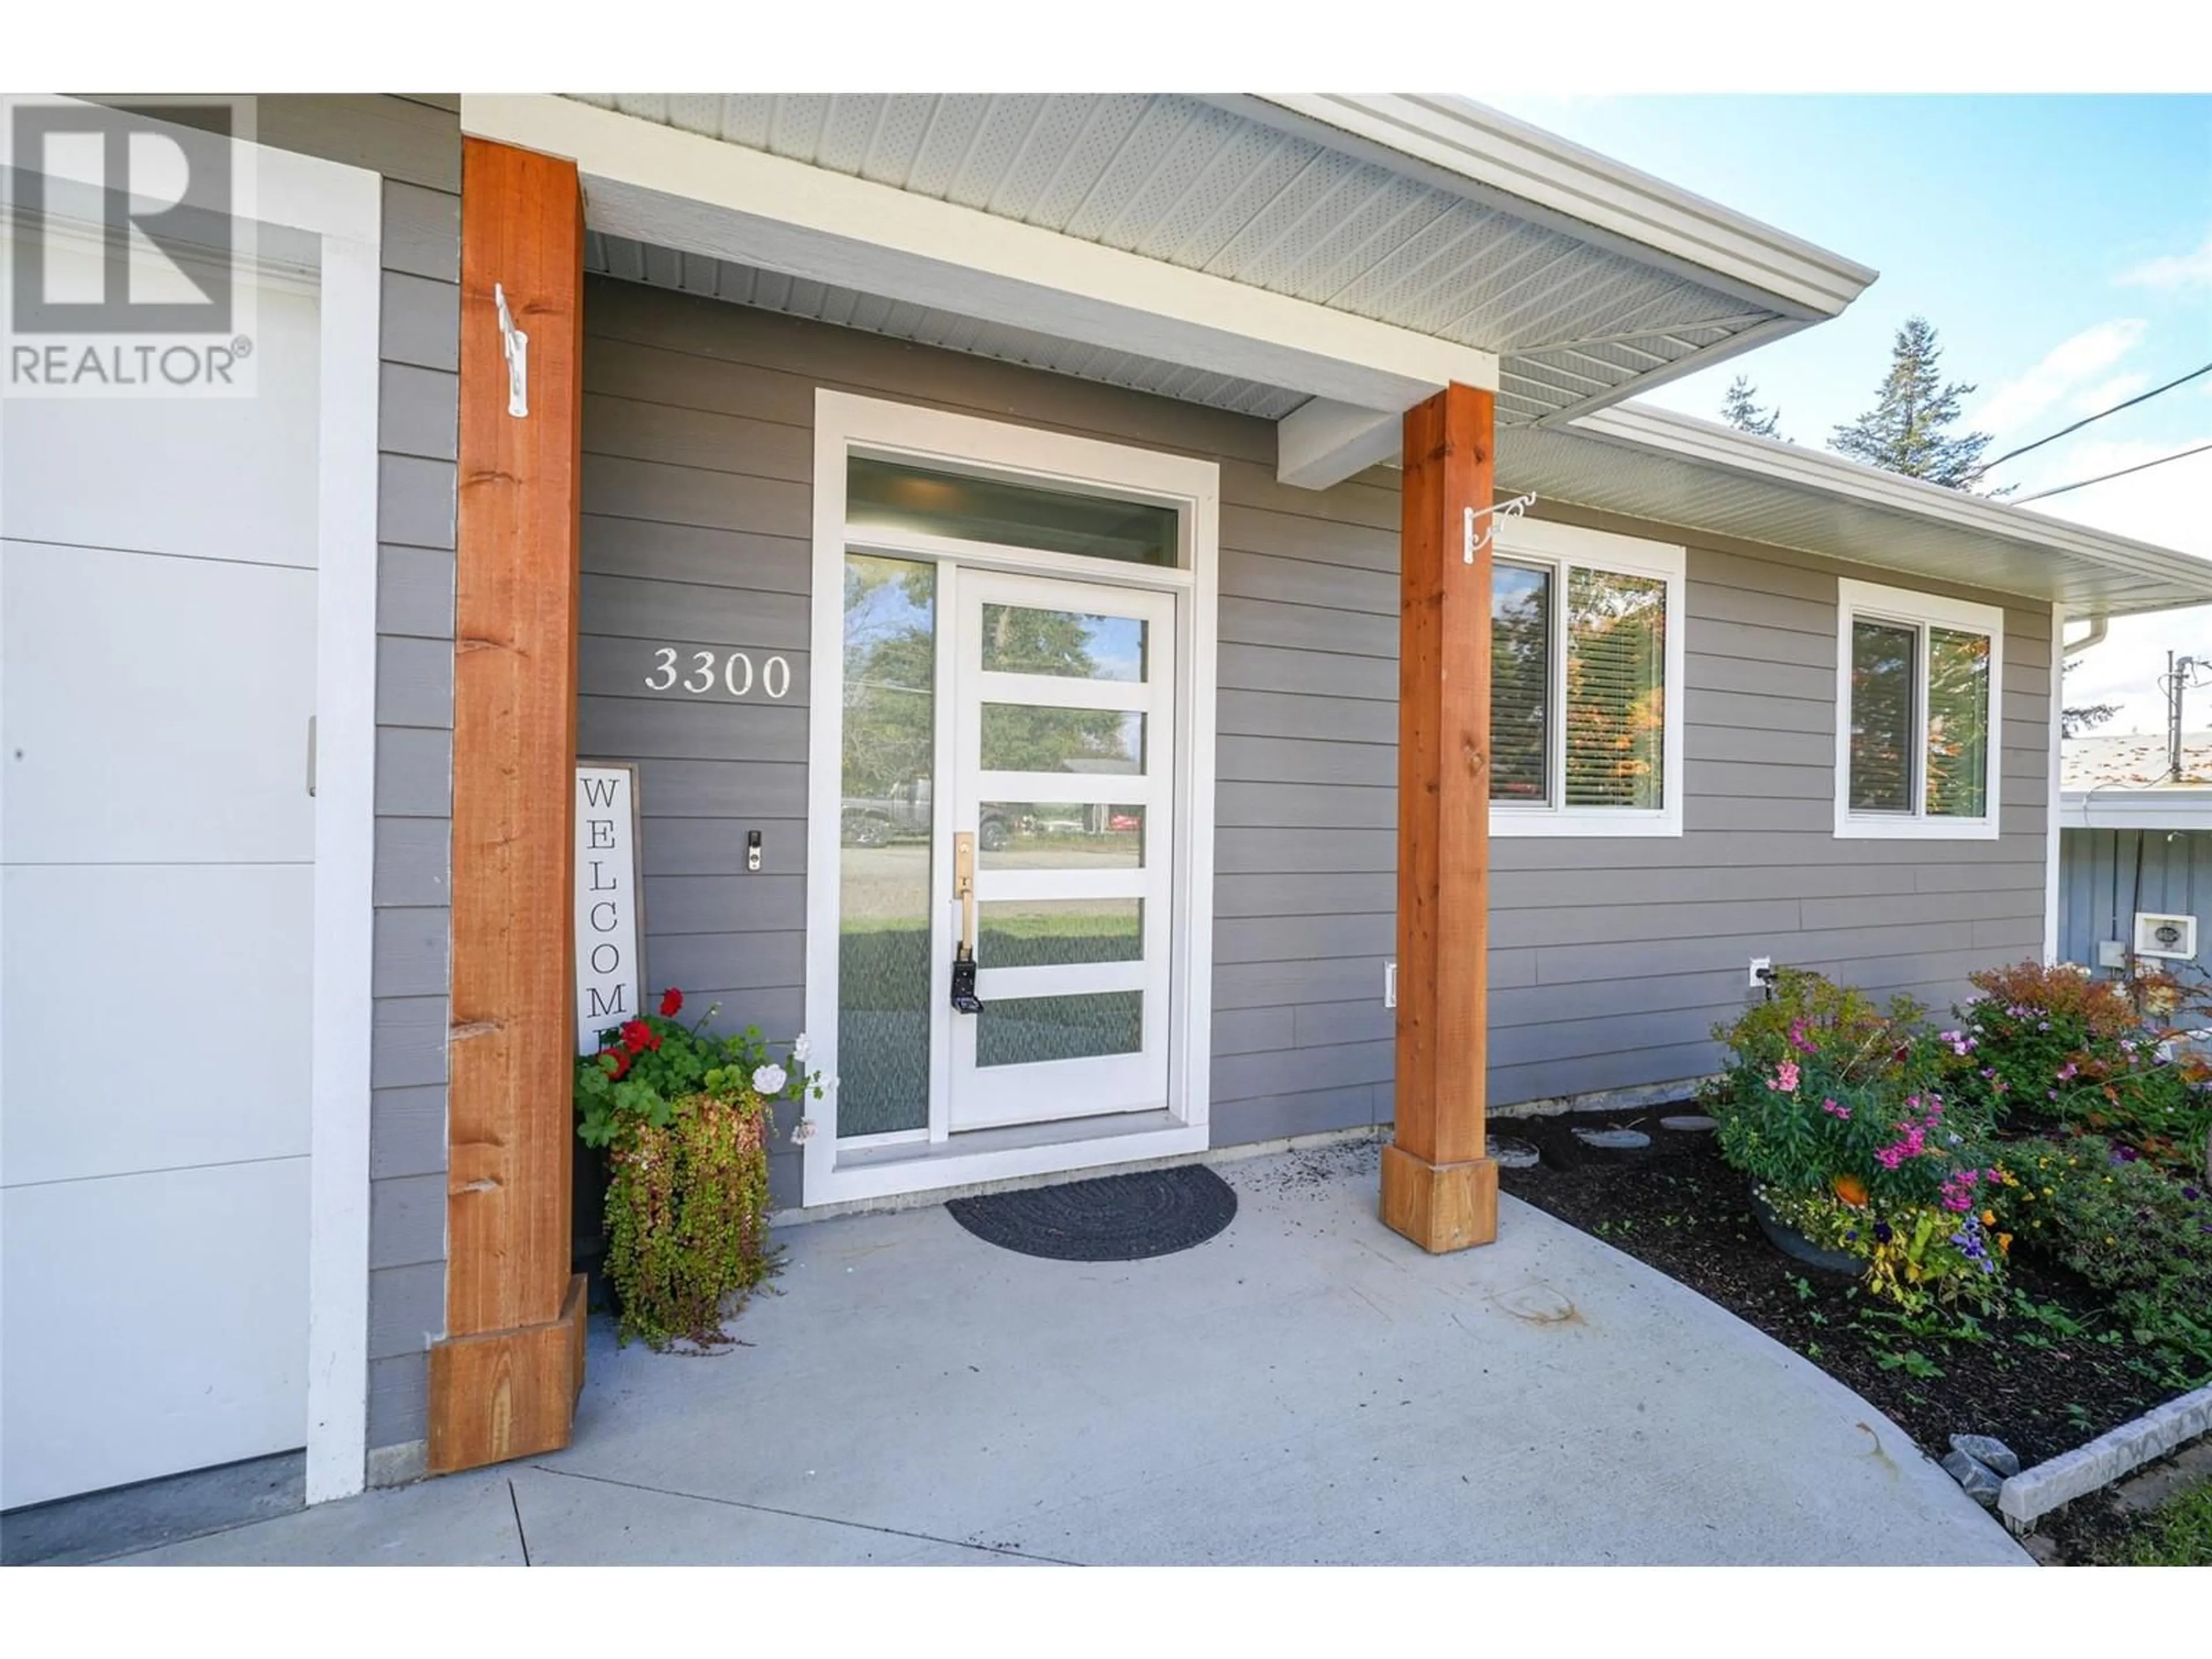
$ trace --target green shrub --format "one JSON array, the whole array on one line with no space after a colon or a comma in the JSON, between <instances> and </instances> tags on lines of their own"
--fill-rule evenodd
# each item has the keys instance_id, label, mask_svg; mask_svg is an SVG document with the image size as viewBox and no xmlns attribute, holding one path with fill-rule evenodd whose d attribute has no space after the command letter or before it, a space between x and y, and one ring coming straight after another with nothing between
<instances>
[{"instance_id":1,"label":"green shrub","mask_svg":"<svg viewBox=\"0 0 2212 1659\"><path fill-rule=\"evenodd\" d=\"M2130 1147L2098 1135L2022 1139L2004 1146L1993 1201L1999 1227L2014 1235L2021 1246L2057 1261L2108 1294L2139 1342L2167 1342L2212 1364L2212 1196L2202 1180L2173 1176Z\"/></svg>"},{"instance_id":2,"label":"green shrub","mask_svg":"<svg viewBox=\"0 0 2212 1659\"><path fill-rule=\"evenodd\" d=\"M1956 1010L1960 1028L1946 1036L1951 1059L1946 1086L1954 1099L1974 1101L1992 1120L2011 1132L2089 1131L2117 1138L2174 1170L2203 1170L2207 1136L2212 1130L2212 1072L2197 1058L2172 1058L2172 1030L2140 1013L2130 991L2149 1009L2179 1010L2179 987L2156 975L2130 982L2096 979L2071 965L2045 966L2031 962L1972 975L1978 995Z\"/></svg>"}]
</instances>

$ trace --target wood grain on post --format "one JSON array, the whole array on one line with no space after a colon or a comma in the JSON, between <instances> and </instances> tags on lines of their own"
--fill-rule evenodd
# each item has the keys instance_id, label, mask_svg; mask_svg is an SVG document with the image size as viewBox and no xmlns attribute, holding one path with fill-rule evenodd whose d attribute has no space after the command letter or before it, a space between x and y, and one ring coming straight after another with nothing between
<instances>
[{"instance_id":1,"label":"wood grain on post","mask_svg":"<svg viewBox=\"0 0 2212 1659\"><path fill-rule=\"evenodd\" d=\"M1492 563L1485 513L1474 524L1483 547L1468 558L1468 511L1491 506L1494 481L1494 394L1456 383L1406 414L1401 512L1401 599L1395 1130L1382 1160L1382 1214L1386 1224L1436 1253L1492 1242L1496 1231L1497 1167L1486 1155L1486 1118Z\"/></svg>"},{"instance_id":2,"label":"wood grain on post","mask_svg":"<svg viewBox=\"0 0 2212 1659\"><path fill-rule=\"evenodd\" d=\"M582 204L574 163L474 138L464 139L448 1116L447 1338L430 1352L429 1467L444 1472L564 1446L581 1376L582 1280L571 1274L572 860L579 565ZM495 287L527 341L526 415L513 415Z\"/></svg>"}]
</instances>

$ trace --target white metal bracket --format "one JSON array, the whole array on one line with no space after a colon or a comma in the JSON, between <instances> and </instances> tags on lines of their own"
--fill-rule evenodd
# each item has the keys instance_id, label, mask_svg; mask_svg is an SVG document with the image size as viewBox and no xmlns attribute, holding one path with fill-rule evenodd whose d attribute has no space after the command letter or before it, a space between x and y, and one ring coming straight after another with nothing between
<instances>
[{"instance_id":1,"label":"white metal bracket","mask_svg":"<svg viewBox=\"0 0 2212 1659\"><path fill-rule=\"evenodd\" d=\"M528 334L515 326L501 284L495 283L495 296L502 341L502 351L507 369L509 386L507 411L512 417L527 416L527 365Z\"/></svg>"},{"instance_id":2,"label":"white metal bracket","mask_svg":"<svg viewBox=\"0 0 2212 1659\"><path fill-rule=\"evenodd\" d=\"M1519 519L1538 499L1532 493L1520 495L1503 502L1480 508L1470 507L1464 508L1465 562L1472 564L1477 552L1489 548L1493 539L1497 516ZM1479 539L1476 530L1477 517L1489 518Z\"/></svg>"}]
</instances>

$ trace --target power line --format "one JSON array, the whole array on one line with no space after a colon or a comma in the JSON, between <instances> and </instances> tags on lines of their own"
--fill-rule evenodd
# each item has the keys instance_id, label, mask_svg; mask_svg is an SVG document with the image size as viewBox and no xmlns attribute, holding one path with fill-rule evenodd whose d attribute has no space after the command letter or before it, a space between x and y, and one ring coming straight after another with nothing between
<instances>
[{"instance_id":1,"label":"power line","mask_svg":"<svg viewBox=\"0 0 2212 1659\"><path fill-rule=\"evenodd\" d=\"M2157 458L2113 471L2020 498L2008 504L2017 506L2069 492L2198 454L2212 451L2212 441L2181 452Z\"/></svg>"},{"instance_id":2,"label":"power line","mask_svg":"<svg viewBox=\"0 0 2212 1659\"><path fill-rule=\"evenodd\" d=\"M2212 362L2173 380L2087 416L2057 432L2002 454L1975 469L1972 476L1977 478L2007 461L2066 436L2097 421L2152 398L2212 371Z\"/></svg>"}]
</instances>

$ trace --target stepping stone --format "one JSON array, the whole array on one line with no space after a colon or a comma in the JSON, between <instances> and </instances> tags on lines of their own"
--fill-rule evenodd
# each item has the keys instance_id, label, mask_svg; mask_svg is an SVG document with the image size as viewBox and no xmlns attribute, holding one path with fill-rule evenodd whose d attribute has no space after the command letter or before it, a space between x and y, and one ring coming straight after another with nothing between
<instances>
[{"instance_id":1,"label":"stepping stone","mask_svg":"<svg viewBox=\"0 0 2212 1659\"><path fill-rule=\"evenodd\" d=\"M1686 1133L1700 1133L1714 1131L1717 1121L1710 1116L1699 1115L1685 1115L1662 1117L1660 1121L1662 1127L1670 1131Z\"/></svg>"},{"instance_id":2,"label":"stepping stone","mask_svg":"<svg viewBox=\"0 0 2212 1659\"><path fill-rule=\"evenodd\" d=\"M1534 1145L1517 1139L1492 1136L1486 1140L1486 1153L1500 1168L1516 1169L1533 1167L1540 1163L1540 1152Z\"/></svg>"},{"instance_id":3,"label":"stepping stone","mask_svg":"<svg viewBox=\"0 0 2212 1659\"><path fill-rule=\"evenodd\" d=\"M1622 1153L1638 1152L1648 1149L1651 1144L1650 1136L1640 1131L1626 1128L1600 1129L1577 1127L1572 1132L1575 1139L1594 1151Z\"/></svg>"}]
</instances>

